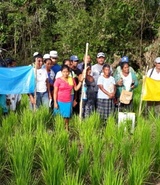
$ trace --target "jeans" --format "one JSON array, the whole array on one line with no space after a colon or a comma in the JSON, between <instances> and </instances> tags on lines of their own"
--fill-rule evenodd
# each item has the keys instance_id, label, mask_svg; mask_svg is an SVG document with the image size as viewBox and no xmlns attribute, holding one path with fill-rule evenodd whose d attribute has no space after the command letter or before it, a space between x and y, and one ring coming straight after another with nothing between
<instances>
[{"instance_id":1,"label":"jeans","mask_svg":"<svg viewBox=\"0 0 160 185\"><path fill-rule=\"evenodd\" d=\"M41 105L48 107L49 107L49 101L48 92L47 91L45 92L41 93L43 92L36 92L36 105L38 109Z\"/></svg>"}]
</instances>

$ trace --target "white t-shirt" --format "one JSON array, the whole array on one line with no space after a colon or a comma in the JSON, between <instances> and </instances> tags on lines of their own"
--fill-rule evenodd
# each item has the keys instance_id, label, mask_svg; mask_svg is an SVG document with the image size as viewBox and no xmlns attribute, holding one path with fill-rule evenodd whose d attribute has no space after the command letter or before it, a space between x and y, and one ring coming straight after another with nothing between
<instances>
[{"instance_id":1,"label":"white t-shirt","mask_svg":"<svg viewBox=\"0 0 160 185\"><path fill-rule=\"evenodd\" d=\"M97 83L99 76L103 76L103 72L102 71L103 66L104 65L96 64L92 66L91 69L91 77L92 75L97 86ZM98 91L98 87L96 86L95 90ZM110 66L111 73L112 75L112 69Z\"/></svg>"},{"instance_id":2,"label":"white t-shirt","mask_svg":"<svg viewBox=\"0 0 160 185\"><path fill-rule=\"evenodd\" d=\"M132 82L132 77L131 72L126 76L124 76L121 72L121 76L123 80L123 85L124 85L126 90L129 91L130 91L131 86Z\"/></svg>"},{"instance_id":3,"label":"white t-shirt","mask_svg":"<svg viewBox=\"0 0 160 185\"><path fill-rule=\"evenodd\" d=\"M46 92L47 91L47 87L46 80L48 79L48 75L46 69L42 68L44 69L40 68L42 69L37 69L37 77L36 88L36 92Z\"/></svg>"},{"instance_id":4,"label":"white t-shirt","mask_svg":"<svg viewBox=\"0 0 160 185\"><path fill-rule=\"evenodd\" d=\"M92 66L91 69L91 74L93 77L96 83L97 83L98 78L101 74L102 73L102 69L103 65L97 64L96 64Z\"/></svg>"},{"instance_id":5,"label":"white t-shirt","mask_svg":"<svg viewBox=\"0 0 160 185\"><path fill-rule=\"evenodd\" d=\"M51 68L50 73L50 79L53 80L54 80L55 76L55 74L53 70Z\"/></svg>"},{"instance_id":6,"label":"white t-shirt","mask_svg":"<svg viewBox=\"0 0 160 185\"><path fill-rule=\"evenodd\" d=\"M147 73L147 77L149 77L155 80L160 80L160 73L157 72L155 67L154 70L152 69L154 68L150 69L149 69ZM153 72L151 71L153 70ZM150 73L152 72L152 74ZM150 75L151 74L151 77Z\"/></svg>"},{"instance_id":7,"label":"white t-shirt","mask_svg":"<svg viewBox=\"0 0 160 185\"><path fill-rule=\"evenodd\" d=\"M103 88L110 93L114 92L115 79L111 76L108 78L103 77L105 76L100 76L98 79L97 85L103 85ZM102 91L101 90L99 87L98 92L97 98L102 99L109 99L108 95L107 95Z\"/></svg>"}]
</instances>

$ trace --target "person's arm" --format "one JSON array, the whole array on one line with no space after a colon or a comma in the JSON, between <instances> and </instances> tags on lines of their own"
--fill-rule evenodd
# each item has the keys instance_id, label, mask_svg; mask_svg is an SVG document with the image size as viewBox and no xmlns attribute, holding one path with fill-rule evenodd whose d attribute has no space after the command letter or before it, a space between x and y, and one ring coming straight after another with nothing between
<instances>
[{"instance_id":1,"label":"person's arm","mask_svg":"<svg viewBox=\"0 0 160 185\"><path fill-rule=\"evenodd\" d=\"M120 71L120 66L118 66L119 68L117 68L113 76L115 80L116 86L123 86L123 79L121 77Z\"/></svg>"},{"instance_id":2,"label":"person's arm","mask_svg":"<svg viewBox=\"0 0 160 185\"><path fill-rule=\"evenodd\" d=\"M30 101L32 104L36 104L36 103L35 99L32 94L28 94Z\"/></svg>"},{"instance_id":3,"label":"person's arm","mask_svg":"<svg viewBox=\"0 0 160 185\"><path fill-rule=\"evenodd\" d=\"M83 73L78 76L78 83L77 86L75 82L74 84L74 90L77 91L81 88L84 78L84 75L85 71L83 71Z\"/></svg>"},{"instance_id":4,"label":"person's arm","mask_svg":"<svg viewBox=\"0 0 160 185\"><path fill-rule=\"evenodd\" d=\"M54 98L54 108L56 108L57 110L58 106L57 102L58 94L58 87L55 87L54 85L54 96L53 94Z\"/></svg>"},{"instance_id":5,"label":"person's arm","mask_svg":"<svg viewBox=\"0 0 160 185\"><path fill-rule=\"evenodd\" d=\"M53 99L52 98L50 90L50 84L48 78L46 80L47 90L49 99Z\"/></svg>"},{"instance_id":6,"label":"person's arm","mask_svg":"<svg viewBox=\"0 0 160 185\"><path fill-rule=\"evenodd\" d=\"M110 93L106 90L104 88L102 84L99 84L98 86L101 91L106 94L109 98L113 98L115 95L115 89L113 93Z\"/></svg>"},{"instance_id":7,"label":"person's arm","mask_svg":"<svg viewBox=\"0 0 160 185\"><path fill-rule=\"evenodd\" d=\"M78 85L74 85L74 90L77 91L81 88L83 81L80 81L79 80Z\"/></svg>"},{"instance_id":8,"label":"person's arm","mask_svg":"<svg viewBox=\"0 0 160 185\"><path fill-rule=\"evenodd\" d=\"M131 87L131 89L133 89L137 87L138 85L138 80L135 74L135 73L132 72L131 75L132 73L132 79L134 83L133 84Z\"/></svg>"},{"instance_id":9,"label":"person's arm","mask_svg":"<svg viewBox=\"0 0 160 185\"><path fill-rule=\"evenodd\" d=\"M116 91L116 85L114 83L114 90L113 93L115 97Z\"/></svg>"}]
</instances>

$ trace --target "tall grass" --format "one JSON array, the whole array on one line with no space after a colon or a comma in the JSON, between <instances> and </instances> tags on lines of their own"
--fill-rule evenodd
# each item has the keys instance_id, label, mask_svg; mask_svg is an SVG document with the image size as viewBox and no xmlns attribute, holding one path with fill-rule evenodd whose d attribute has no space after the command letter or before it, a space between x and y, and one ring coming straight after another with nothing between
<instances>
[{"instance_id":1,"label":"tall grass","mask_svg":"<svg viewBox=\"0 0 160 185\"><path fill-rule=\"evenodd\" d=\"M135 184L139 185L146 181L151 174L151 171L150 171L154 163L154 156L155 158L154 149L154 142L152 141L151 126L150 124L143 120L141 120L141 123L137 129L135 133L135 137L136 145L133 151L131 152L133 152L131 161L128 166L128 184Z\"/></svg>"},{"instance_id":2,"label":"tall grass","mask_svg":"<svg viewBox=\"0 0 160 185\"><path fill-rule=\"evenodd\" d=\"M47 133L44 133L43 136L41 143L40 150L41 148L41 152L40 154L42 174L44 184L49 185L58 185L62 183L64 172L65 165L64 154L62 154L60 150L57 149L57 146L54 141L53 136Z\"/></svg>"},{"instance_id":3,"label":"tall grass","mask_svg":"<svg viewBox=\"0 0 160 185\"><path fill-rule=\"evenodd\" d=\"M34 155L34 148L35 144L33 137L30 135L26 134L20 135L22 134L18 132L16 135L11 138L10 139L10 144L7 146L9 147L8 149L10 158L10 162L13 178L12 184L19 185L24 185L33 184L32 179L32 173L31 175L33 161Z\"/></svg>"},{"instance_id":4,"label":"tall grass","mask_svg":"<svg viewBox=\"0 0 160 185\"><path fill-rule=\"evenodd\" d=\"M79 180L79 172L75 173L77 174L74 174L70 173L72 174L69 173L65 174L64 177L62 184L63 185L84 185L84 184L83 180Z\"/></svg>"},{"instance_id":5,"label":"tall grass","mask_svg":"<svg viewBox=\"0 0 160 185\"><path fill-rule=\"evenodd\" d=\"M66 156L67 160L67 164L66 165L67 171L75 172L75 168L76 169L79 157L79 151L78 142L75 140L73 140L69 146L68 149Z\"/></svg>"},{"instance_id":6,"label":"tall grass","mask_svg":"<svg viewBox=\"0 0 160 185\"><path fill-rule=\"evenodd\" d=\"M155 133L154 131L155 135L152 136L154 140L155 144L154 153L155 151L155 170L157 173L158 175L160 172L160 120L157 120L155 124Z\"/></svg>"},{"instance_id":7,"label":"tall grass","mask_svg":"<svg viewBox=\"0 0 160 185\"><path fill-rule=\"evenodd\" d=\"M2 116L0 131L1 138L0 143L0 183L4 185L12 184L17 185L63 185L123 185L137 185L153 183L154 178L157 178L160 171L160 121L150 114L146 120L143 116L136 119L136 126L133 134L127 129L125 124L118 128L116 118L111 115L104 126L98 114L94 113L89 117L80 121L78 116L74 116L70 122L70 131L66 132L63 118L59 116L54 117L48 110L42 107L34 113L27 109L24 102L29 100L25 97L22 101L22 108L16 113L11 113L6 117ZM135 101L139 100L136 96ZM139 104L136 102L135 105Z\"/></svg>"}]
</instances>

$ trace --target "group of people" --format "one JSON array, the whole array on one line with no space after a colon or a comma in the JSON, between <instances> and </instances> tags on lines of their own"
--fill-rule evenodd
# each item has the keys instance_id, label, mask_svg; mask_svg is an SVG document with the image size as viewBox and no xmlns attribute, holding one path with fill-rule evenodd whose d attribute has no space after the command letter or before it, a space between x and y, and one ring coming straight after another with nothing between
<instances>
[{"instance_id":1,"label":"group of people","mask_svg":"<svg viewBox=\"0 0 160 185\"><path fill-rule=\"evenodd\" d=\"M82 62L80 62L78 56L73 55L69 58L64 60L61 66L58 63L58 55L57 51L50 51L49 53L43 55L37 52L34 53L33 57L34 61L31 65L33 66L35 74L36 82L36 91L32 94L28 94L30 105L30 109L37 109L41 106L51 107L53 110L53 114L60 114L64 118L65 122L66 129L68 130L69 126L69 119L73 113L79 114L79 106L81 97L81 93L85 87L85 99L83 96L82 112L82 116L85 117L89 116L92 112L96 110L100 115L103 120L106 120L110 114L114 112L117 106L126 109L132 109L132 100L127 104L120 103L119 99L122 91L124 89L128 91L133 91L133 89L137 87L138 83L135 71L129 65L129 58L126 56L122 57L118 67L114 70L106 61L106 57L103 52L99 52L96 57L96 64L92 64L91 58L89 55L84 57ZM87 67L85 70L85 61L86 63ZM17 101L21 101L19 96ZM15 107L13 110L17 109Z\"/></svg>"},{"instance_id":2,"label":"group of people","mask_svg":"<svg viewBox=\"0 0 160 185\"><path fill-rule=\"evenodd\" d=\"M106 57L103 52L99 52L96 57L96 64L92 64L92 61L90 55L84 57L82 62L80 62L78 56L74 55L70 56L68 59L64 59L61 66L57 63L59 58L57 51L50 51L49 53L43 55L37 52L34 53L33 58L34 59L32 65L35 73L36 83L35 93L29 94L28 93L30 109L37 109L41 106L45 106L51 109L54 115L59 114L64 118L66 130L69 130L69 120L72 114L79 114L80 110L80 101L82 97L82 117L84 118L90 115L94 111L98 112L101 118L106 121L109 116L118 109L124 111L133 111L133 91L138 85L138 81L135 70L129 65L129 60L128 56L124 56L120 59L119 66L114 69L106 62ZM20 103L21 95L14 94L4 95L0 94L0 107L2 107L4 113L8 113L8 109L15 111L18 104ZM154 60L154 67L148 71L147 76L160 81L160 56ZM132 92L132 97L127 103L121 102L121 95L124 90L128 92ZM7 63L7 67L15 67L17 62L13 59L6 59ZM159 102L156 102L159 108Z\"/></svg>"}]
</instances>

